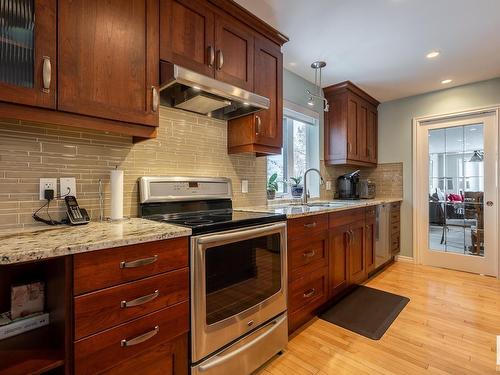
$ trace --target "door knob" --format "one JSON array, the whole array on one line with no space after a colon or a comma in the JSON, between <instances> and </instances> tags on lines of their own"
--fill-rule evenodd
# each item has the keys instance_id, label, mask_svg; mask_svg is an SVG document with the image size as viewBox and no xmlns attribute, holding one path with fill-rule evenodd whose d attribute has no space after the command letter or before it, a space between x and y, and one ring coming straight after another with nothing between
<instances>
[{"instance_id":1,"label":"door knob","mask_svg":"<svg viewBox=\"0 0 500 375\"><path fill-rule=\"evenodd\" d=\"M492 201L488 201L486 202L487 206L491 207L492 205L493 207L493 202Z\"/></svg>"}]
</instances>

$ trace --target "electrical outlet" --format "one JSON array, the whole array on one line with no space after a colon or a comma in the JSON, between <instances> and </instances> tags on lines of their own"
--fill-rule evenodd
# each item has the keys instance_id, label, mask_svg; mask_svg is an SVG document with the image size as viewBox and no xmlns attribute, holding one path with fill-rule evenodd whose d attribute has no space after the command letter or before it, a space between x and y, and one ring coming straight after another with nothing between
<instances>
[{"instance_id":1,"label":"electrical outlet","mask_svg":"<svg viewBox=\"0 0 500 375\"><path fill-rule=\"evenodd\" d=\"M60 196L63 197L67 195L73 196L76 197L76 178L72 177L68 177L66 178L60 178Z\"/></svg>"},{"instance_id":2,"label":"electrical outlet","mask_svg":"<svg viewBox=\"0 0 500 375\"><path fill-rule=\"evenodd\" d=\"M57 191L57 178L40 178L39 191L39 199L41 200L45 200L45 196L44 194L45 190L54 190L54 197L58 196Z\"/></svg>"},{"instance_id":3,"label":"electrical outlet","mask_svg":"<svg viewBox=\"0 0 500 375\"><path fill-rule=\"evenodd\" d=\"M331 181L326 181L326 185L325 187L327 191L330 191L332 189L332 185Z\"/></svg>"}]
</instances>

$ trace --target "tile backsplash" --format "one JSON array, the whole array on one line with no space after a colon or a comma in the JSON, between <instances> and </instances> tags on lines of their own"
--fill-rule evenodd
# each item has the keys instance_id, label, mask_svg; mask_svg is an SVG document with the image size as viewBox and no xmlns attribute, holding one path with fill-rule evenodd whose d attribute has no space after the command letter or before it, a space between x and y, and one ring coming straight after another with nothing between
<instances>
[{"instance_id":1,"label":"tile backsplash","mask_svg":"<svg viewBox=\"0 0 500 375\"><path fill-rule=\"evenodd\" d=\"M360 177L369 179L376 184L376 195L379 197L403 197L403 163L390 163L378 164L376 168L337 166L327 166L321 161L321 172L325 179L332 182L332 191L326 191L323 185L322 187L321 185L320 194L321 199L331 199L335 193L336 189L336 178L346 173L360 169Z\"/></svg>"},{"instance_id":2,"label":"tile backsplash","mask_svg":"<svg viewBox=\"0 0 500 375\"><path fill-rule=\"evenodd\" d=\"M124 216L138 216L138 194L137 179L141 176L158 175L221 176L232 178L235 207L266 204L266 158L258 158L250 154L227 155L227 122L163 108L160 112L160 126L157 138L134 144L131 137L46 124L42 125L10 120L0 120L0 229L19 228L35 224L31 214L44 202L39 200L38 193L39 177L75 177L77 182L77 198L80 205L88 210L93 218L98 218L98 180L103 179L105 196L105 214L109 215L110 197L109 172L117 166L124 171ZM60 219L64 214L64 203L60 201L51 205L49 212L54 219ZM241 179L249 180L249 193L241 194ZM40 215L48 215L44 208Z\"/></svg>"}]
</instances>

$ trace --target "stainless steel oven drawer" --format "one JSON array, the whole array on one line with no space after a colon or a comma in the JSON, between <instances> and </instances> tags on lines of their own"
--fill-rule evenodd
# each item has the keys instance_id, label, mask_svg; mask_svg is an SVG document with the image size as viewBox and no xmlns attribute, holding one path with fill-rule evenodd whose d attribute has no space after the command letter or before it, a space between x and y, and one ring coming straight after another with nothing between
<instances>
[{"instance_id":1,"label":"stainless steel oven drawer","mask_svg":"<svg viewBox=\"0 0 500 375\"><path fill-rule=\"evenodd\" d=\"M262 365L285 347L288 341L288 328L287 317L286 312L273 320L245 336L233 344L197 365L191 368L191 375L248 375Z\"/></svg>"}]
</instances>

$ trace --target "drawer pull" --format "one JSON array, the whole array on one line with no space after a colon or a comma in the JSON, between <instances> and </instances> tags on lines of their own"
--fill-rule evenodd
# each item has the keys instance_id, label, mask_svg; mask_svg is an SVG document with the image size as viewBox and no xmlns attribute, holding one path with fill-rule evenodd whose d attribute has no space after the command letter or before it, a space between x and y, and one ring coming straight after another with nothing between
<instances>
[{"instance_id":1,"label":"drawer pull","mask_svg":"<svg viewBox=\"0 0 500 375\"><path fill-rule=\"evenodd\" d=\"M317 224L316 222L314 222L310 223L304 224L304 227L307 228L315 228Z\"/></svg>"},{"instance_id":2,"label":"drawer pull","mask_svg":"<svg viewBox=\"0 0 500 375\"><path fill-rule=\"evenodd\" d=\"M153 257L145 258L127 262L128 261L124 261L120 262L120 267L121 269L130 268L135 268L144 266L149 265L156 262L158 258L158 255L154 255Z\"/></svg>"},{"instance_id":3,"label":"drawer pull","mask_svg":"<svg viewBox=\"0 0 500 375\"><path fill-rule=\"evenodd\" d=\"M316 291L316 289L314 288L312 288L310 289L305 292L304 291L303 297L305 298L309 298L315 295Z\"/></svg>"},{"instance_id":4,"label":"drawer pull","mask_svg":"<svg viewBox=\"0 0 500 375\"><path fill-rule=\"evenodd\" d=\"M144 342L150 339L159 333L159 326L155 326L154 329L148 332L131 339L125 339L121 340L121 347L127 347L136 345Z\"/></svg>"},{"instance_id":5,"label":"drawer pull","mask_svg":"<svg viewBox=\"0 0 500 375\"><path fill-rule=\"evenodd\" d=\"M155 299L160 295L159 290L155 290L155 292L151 294L140 297L130 301L127 301L123 300L120 304L121 308L125 308L137 306L147 303L154 300Z\"/></svg>"},{"instance_id":6,"label":"drawer pull","mask_svg":"<svg viewBox=\"0 0 500 375\"><path fill-rule=\"evenodd\" d=\"M311 258L312 257L316 254L315 250L310 250L312 251L305 252L303 253L303 257L307 258Z\"/></svg>"}]
</instances>

